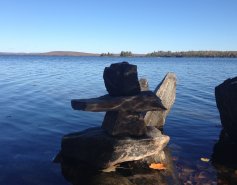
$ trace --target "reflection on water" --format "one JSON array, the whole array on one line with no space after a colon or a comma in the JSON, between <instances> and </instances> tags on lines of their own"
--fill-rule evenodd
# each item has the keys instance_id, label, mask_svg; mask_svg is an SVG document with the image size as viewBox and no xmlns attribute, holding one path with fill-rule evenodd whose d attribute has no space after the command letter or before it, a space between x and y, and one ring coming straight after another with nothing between
<instances>
[{"instance_id":1,"label":"reflection on water","mask_svg":"<svg viewBox=\"0 0 237 185\"><path fill-rule=\"evenodd\" d=\"M213 152L213 147L218 140L220 129L220 119L215 103L214 90L215 86L221 83L227 78L236 76L237 59L199 58L131 58L89 57L74 57L0 56L0 147L0 184L14 185L19 184L42 184L47 185L68 183L62 175L58 165L52 164L51 160L60 148L60 142L63 135L72 132L80 131L90 127L101 125L105 113L94 113L73 111L70 104L71 99L96 97L106 94L102 75L104 67L116 62L127 61L138 66L139 77L144 76L148 78L150 89L154 89L168 71L176 73L178 79L175 104L167 118L164 130L171 139L170 143L173 159L178 170L178 174L183 182L189 181L198 184L194 179L209 179L205 182L212 183L217 182L217 169L210 163L203 162L199 159L203 157L210 159Z\"/></svg>"}]
</instances>

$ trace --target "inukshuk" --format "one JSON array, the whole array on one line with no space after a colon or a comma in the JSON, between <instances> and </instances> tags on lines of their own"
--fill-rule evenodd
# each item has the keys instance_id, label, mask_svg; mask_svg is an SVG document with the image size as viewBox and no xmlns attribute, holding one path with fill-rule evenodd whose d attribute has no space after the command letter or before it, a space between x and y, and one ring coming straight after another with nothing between
<instances>
[{"instance_id":1,"label":"inukshuk","mask_svg":"<svg viewBox=\"0 0 237 185\"><path fill-rule=\"evenodd\" d=\"M166 109L159 98L151 91L141 91L137 73L137 66L125 62L117 63L105 68L103 76L106 88L109 94L97 98L85 99L75 99L71 101L73 109L78 110L97 112L101 111L106 112L102 126L93 128L81 132L65 135L62 140L61 156L76 160L98 168L105 168L120 163L128 161L139 160L150 156L159 154L169 141L169 137L161 134L161 132L156 128L151 126L147 127L144 121L144 112L151 111L165 111Z\"/></svg>"}]
</instances>

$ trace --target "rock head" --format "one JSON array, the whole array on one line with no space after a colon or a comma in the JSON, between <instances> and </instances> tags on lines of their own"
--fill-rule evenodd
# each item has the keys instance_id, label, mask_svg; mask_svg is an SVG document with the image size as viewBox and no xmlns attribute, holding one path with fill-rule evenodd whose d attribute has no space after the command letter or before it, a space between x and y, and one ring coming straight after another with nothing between
<instances>
[{"instance_id":1,"label":"rock head","mask_svg":"<svg viewBox=\"0 0 237 185\"><path fill-rule=\"evenodd\" d=\"M104 70L104 74L103 75L105 86L110 96L129 96L138 94L141 91L140 86L138 79L137 72L137 66L135 65L130 64L127 62L123 62L119 63L111 64L110 67L106 67Z\"/></svg>"}]
</instances>

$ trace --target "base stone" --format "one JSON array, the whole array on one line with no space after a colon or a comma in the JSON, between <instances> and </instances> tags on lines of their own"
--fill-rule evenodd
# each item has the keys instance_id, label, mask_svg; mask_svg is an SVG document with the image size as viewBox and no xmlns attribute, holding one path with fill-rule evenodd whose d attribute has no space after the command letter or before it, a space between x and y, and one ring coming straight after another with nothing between
<instances>
[{"instance_id":1,"label":"base stone","mask_svg":"<svg viewBox=\"0 0 237 185\"><path fill-rule=\"evenodd\" d=\"M162 135L158 129L152 130L153 134L149 134L154 137L147 136L149 135L137 138L131 137L112 137L105 132L105 130L99 127L94 127L77 133L69 134L63 137L61 145L61 150L60 154L62 158L69 158L75 161L82 162L89 165L99 169L107 168L123 162L139 160L152 155L158 154L163 151L163 149L169 141L169 137L165 135Z\"/></svg>"}]
</instances>

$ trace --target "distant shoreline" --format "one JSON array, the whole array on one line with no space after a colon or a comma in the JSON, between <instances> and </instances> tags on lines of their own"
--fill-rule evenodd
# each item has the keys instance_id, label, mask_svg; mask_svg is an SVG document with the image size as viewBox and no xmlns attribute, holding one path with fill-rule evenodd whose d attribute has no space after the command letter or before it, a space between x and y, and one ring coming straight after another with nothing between
<instances>
[{"instance_id":1,"label":"distant shoreline","mask_svg":"<svg viewBox=\"0 0 237 185\"><path fill-rule=\"evenodd\" d=\"M65 51L51 51L51 52L35 53L22 53L6 52L0 52L0 56L12 55L23 56L100 56L100 54L98 54L82 52Z\"/></svg>"},{"instance_id":2,"label":"distant shoreline","mask_svg":"<svg viewBox=\"0 0 237 185\"><path fill-rule=\"evenodd\" d=\"M84 57L86 56L91 57L91 56L98 57L171 57L180 58L185 57L185 58L189 57L198 58L237 58L237 51L186 51L178 52L164 51L160 51L144 54L132 54L131 51L129 55L121 56L121 54L105 53L100 54L96 53L77 52L71 51L50 51L52 52L34 53L24 53L4 52L0 52L0 56L67 56Z\"/></svg>"}]
</instances>

